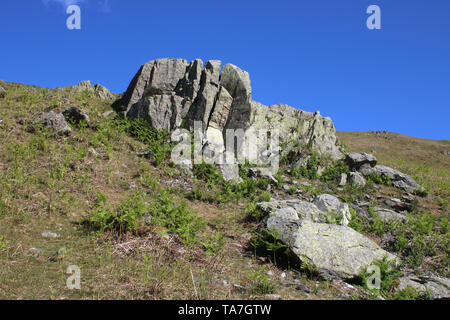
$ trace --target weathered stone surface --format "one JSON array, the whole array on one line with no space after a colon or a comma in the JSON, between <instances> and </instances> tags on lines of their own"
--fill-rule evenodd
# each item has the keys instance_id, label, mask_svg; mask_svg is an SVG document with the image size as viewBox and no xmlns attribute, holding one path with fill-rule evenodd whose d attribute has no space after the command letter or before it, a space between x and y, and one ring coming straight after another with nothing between
<instances>
[{"instance_id":1,"label":"weathered stone surface","mask_svg":"<svg viewBox=\"0 0 450 320\"><path fill-rule=\"evenodd\" d=\"M94 87L89 80L87 81L82 81L78 84L77 85L72 87L74 90L79 91L90 91L95 93L99 98L107 100L111 100L116 98L108 89L103 86L97 83Z\"/></svg>"},{"instance_id":2,"label":"weathered stone surface","mask_svg":"<svg viewBox=\"0 0 450 320\"><path fill-rule=\"evenodd\" d=\"M263 213L269 216L280 216L286 218L297 220L309 220L314 222L333 223L338 223L346 226L351 218L348 205L339 201L335 196L324 194L315 198L314 202L310 202L299 200L279 200L259 203L258 206Z\"/></svg>"},{"instance_id":3,"label":"weathered stone surface","mask_svg":"<svg viewBox=\"0 0 450 320\"><path fill-rule=\"evenodd\" d=\"M347 174L343 173L342 172L340 179L339 186L342 187L346 185L347 184L348 176Z\"/></svg>"},{"instance_id":4,"label":"weathered stone surface","mask_svg":"<svg viewBox=\"0 0 450 320\"><path fill-rule=\"evenodd\" d=\"M89 124L90 120L90 119L88 115L80 108L75 106L69 106L64 110L63 114L66 120L71 121L75 123L79 123L83 121Z\"/></svg>"},{"instance_id":5,"label":"weathered stone surface","mask_svg":"<svg viewBox=\"0 0 450 320\"><path fill-rule=\"evenodd\" d=\"M321 210L314 204L309 202L298 200L279 200L275 201L259 203L258 206L261 209L263 213L268 215L268 217L279 217L284 219L293 220L309 220L315 222L328 222L328 213Z\"/></svg>"},{"instance_id":6,"label":"weathered stone surface","mask_svg":"<svg viewBox=\"0 0 450 320\"><path fill-rule=\"evenodd\" d=\"M366 181L362 174L358 172L351 172L349 175L349 182L352 186L353 185L360 187L364 187L366 185Z\"/></svg>"},{"instance_id":7,"label":"weathered stone surface","mask_svg":"<svg viewBox=\"0 0 450 320\"><path fill-rule=\"evenodd\" d=\"M387 222L406 222L407 220L407 216L403 214L395 212L395 211L388 209L380 207L376 207L375 206L374 211L376 214L382 221Z\"/></svg>"},{"instance_id":8,"label":"weathered stone surface","mask_svg":"<svg viewBox=\"0 0 450 320\"><path fill-rule=\"evenodd\" d=\"M411 204L406 202L404 202L399 199L395 198L390 198L392 199L386 199L384 202L386 205L398 211L409 211L411 208Z\"/></svg>"},{"instance_id":9,"label":"weathered stone surface","mask_svg":"<svg viewBox=\"0 0 450 320\"><path fill-rule=\"evenodd\" d=\"M446 278L437 277L417 276L407 276L399 279L399 284L396 290L403 290L409 287L413 288L422 294L426 295L430 294L432 299L450 299L450 279Z\"/></svg>"},{"instance_id":10,"label":"weathered stone surface","mask_svg":"<svg viewBox=\"0 0 450 320\"><path fill-rule=\"evenodd\" d=\"M0 88L0 94L2 94L6 93L6 89L4 89L1 85Z\"/></svg>"},{"instance_id":11,"label":"weathered stone surface","mask_svg":"<svg viewBox=\"0 0 450 320\"><path fill-rule=\"evenodd\" d=\"M353 278L359 275L366 268L371 265L377 260L381 260L386 257L390 260L396 259L396 257L380 248L376 243L348 227L340 225L318 223L307 220L297 220L275 215L269 217L266 222L267 228L276 234L279 240L287 244L290 248L302 261L306 261L314 266L317 271L322 275L347 279Z\"/></svg>"},{"instance_id":12,"label":"weathered stone surface","mask_svg":"<svg viewBox=\"0 0 450 320\"><path fill-rule=\"evenodd\" d=\"M189 107L188 100L176 95L171 95L165 94L163 95L156 95L145 97L130 107L127 113L127 117L132 119L134 118L138 118L146 120L152 126L158 130L165 129L169 131L181 125L182 115L186 113Z\"/></svg>"},{"instance_id":13,"label":"weathered stone surface","mask_svg":"<svg viewBox=\"0 0 450 320\"><path fill-rule=\"evenodd\" d=\"M372 167L376 166L377 162L377 160L373 155L365 153L351 153L347 155L346 160L348 163L351 169L357 171L364 165L368 165Z\"/></svg>"},{"instance_id":14,"label":"weathered stone surface","mask_svg":"<svg viewBox=\"0 0 450 320\"><path fill-rule=\"evenodd\" d=\"M152 60L142 66L131 82L120 102L126 108L125 116L129 118L141 118L157 129L165 129L172 131L180 127L192 128L196 120L202 122L202 133L207 134L213 129L219 129L226 143L226 129L241 130L246 137L255 131L258 138L266 135L258 133L263 130L272 134L276 131L280 132L280 142L297 141L305 151L311 150L330 155L334 159L342 158L342 154L338 146L334 126L331 119L322 117L319 112L313 113L296 109L286 105L265 106L252 100L250 76L247 72L231 64L225 65L221 71L221 62L216 60L207 61L204 66L202 61L197 59L189 64L183 59L169 59ZM239 146L236 151L250 161L249 154L255 154L259 160L265 154L268 160L275 159L278 150L267 150L267 141L247 142ZM202 140L202 148L211 142L206 138ZM299 158L293 161L300 163L305 160L299 152ZM251 152L241 152L247 147ZM230 164L234 171L234 164Z\"/></svg>"},{"instance_id":15,"label":"weathered stone surface","mask_svg":"<svg viewBox=\"0 0 450 320\"><path fill-rule=\"evenodd\" d=\"M313 202L320 210L329 214L332 213L337 213L342 225L347 225L351 219L351 214L349 210L349 206L345 203L341 203L340 200L333 196L328 194L323 194L316 197Z\"/></svg>"},{"instance_id":16,"label":"weathered stone surface","mask_svg":"<svg viewBox=\"0 0 450 320\"><path fill-rule=\"evenodd\" d=\"M63 115L64 114L56 113L53 111L43 113L38 114L34 123L37 125L40 125L53 131L58 135L70 135L71 131L70 127L67 123Z\"/></svg>"},{"instance_id":17,"label":"weathered stone surface","mask_svg":"<svg viewBox=\"0 0 450 320\"><path fill-rule=\"evenodd\" d=\"M218 93L216 102L212 113L210 118L209 125L210 127L215 128L222 130L225 126L230 112L233 99L232 97L225 88L226 87L221 86Z\"/></svg>"},{"instance_id":18,"label":"weathered stone surface","mask_svg":"<svg viewBox=\"0 0 450 320\"><path fill-rule=\"evenodd\" d=\"M206 61L205 68L202 73L201 82L201 86L198 94L189 112L190 118L188 119L190 124L192 125L192 121L201 121L205 131L207 129L211 113L213 109L216 97L219 90L219 81L220 75L221 61L214 60L212 61Z\"/></svg>"},{"instance_id":19,"label":"weathered stone surface","mask_svg":"<svg viewBox=\"0 0 450 320\"><path fill-rule=\"evenodd\" d=\"M419 191L423 190L423 187L419 185L416 181L409 176L394 169L385 166L377 165L371 170L376 174L384 176L390 179L395 187L405 190L409 192Z\"/></svg>"},{"instance_id":20,"label":"weathered stone surface","mask_svg":"<svg viewBox=\"0 0 450 320\"><path fill-rule=\"evenodd\" d=\"M105 87L99 84L96 84L94 87L94 91L95 91L99 98L106 100L111 100L116 99L116 95L115 97L114 94Z\"/></svg>"}]
</instances>

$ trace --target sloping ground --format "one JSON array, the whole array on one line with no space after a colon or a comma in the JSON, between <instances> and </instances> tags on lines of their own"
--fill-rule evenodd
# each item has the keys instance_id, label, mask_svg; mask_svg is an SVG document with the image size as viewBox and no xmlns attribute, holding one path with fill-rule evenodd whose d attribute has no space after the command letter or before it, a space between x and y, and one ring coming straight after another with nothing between
<instances>
[{"instance_id":1,"label":"sloping ground","mask_svg":"<svg viewBox=\"0 0 450 320\"><path fill-rule=\"evenodd\" d=\"M216 202L222 196L212 185L183 176L165 161L156 166L153 159L139 158L138 153L148 150L148 146L128 133L123 123L113 123L114 114L108 116L104 113L111 110L112 100L103 100L90 91L78 91L70 88L52 89L2 82L1 86L8 90L0 99L0 299L243 299L266 298L266 294L275 293L286 299L326 299L351 297L339 285L322 282L294 270L282 269L265 257L257 256L248 246L255 224L246 220L246 198L237 196L228 201ZM51 110L61 113L67 105L77 105L84 109L91 119L89 128L72 126L72 134L68 137L55 137L45 130L34 129L33 122L37 113ZM140 220L136 231L122 233L100 228L87 221L92 218L107 222L106 216L115 212L130 213L129 217L143 208L150 212L161 212L172 218L148 225ZM81 290L70 290L65 286L70 274L65 274L69 265L79 266L81 274ZM209 200L199 201L196 187L209 189ZM45 232L57 233L57 237L44 237Z\"/></svg>"},{"instance_id":2,"label":"sloping ground","mask_svg":"<svg viewBox=\"0 0 450 320\"><path fill-rule=\"evenodd\" d=\"M194 177L183 174L169 162L170 148L163 133L158 133L140 124L114 118L111 107L114 101L101 99L94 91L66 88L54 90L25 85L0 82L7 92L0 95L0 299L261 299L272 298L295 299L356 299L377 297L363 288L317 277L312 266L298 264L282 255L283 246L257 233L259 212L255 210L257 202L293 198L308 200L317 194L330 193L349 203L364 199L366 195L379 202L394 197L401 198L404 192L391 187L370 185L364 188L339 188L334 177L317 178L317 166L294 177L284 167L269 191L269 181L247 179L237 187L224 183L213 167L195 167ZM405 156L403 167L396 164L397 158L390 159L387 148L385 159L378 149L375 153L382 164L391 164L412 174L432 191L433 198L416 198L419 203L411 213L411 224L402 229L393 229L377 220L372 226L353 219L350 227L369 237L385 249L398 255L407 262L406 267L418 273L431 272L448 277L448 210L445 202L448 197L448 183L434 184L442 169L448 182L448 166L440 169L427 162L431 169L421 171L418 163ZM90 117L89 125L72 125L71 136L56 136L33 125L36 114L43 111L61 112L69 105L80 106ZM79 266L81 273L81 290L69 290L66 286L69 265ZM388 289L383 295L387 298L396 298ZM341 137L350 149L351 142ZM429 210L436 216L429 218Z\"/></svg>"},{"instance_id":3,"label":"sloping ground","mask_svg":"<svg viewBox=\"0 0 450 320\"><path fill-rule=\"evenodd\" d=\"M440 141L411 137L399 134L382 131L356 132L346 132L342 131L337 133L338 137L351 152L363 152L372 153L382 163L397 169L410 175L420 184L429 190L431 194L439 198L438 201L447 206L450 200L450 153L450 140Z\"/></svg>"}]
</instances>

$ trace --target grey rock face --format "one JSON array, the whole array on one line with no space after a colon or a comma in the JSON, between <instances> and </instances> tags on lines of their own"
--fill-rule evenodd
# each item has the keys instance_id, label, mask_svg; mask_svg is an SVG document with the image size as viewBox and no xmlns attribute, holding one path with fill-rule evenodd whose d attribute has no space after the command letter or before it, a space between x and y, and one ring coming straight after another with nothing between
<instances>
[{"instance_id":1,"label":"grey rock face","mask_svg":"<svg viewBox=\"0 0 450 320\"><path fill-rule=\"evenodd\" d=\"M77 85L72 87L74 90L79 91L86 91L84 90L90 91L95 93L99 98L107 100L111 100L116 98L108 89L103 86L97 83L94 87L89 80L87 81L82 81L78 84Z\"/></svg>"},{"instance_id":2,"label":"grey rock face","mask_svg":"<svg viewBox=\"0 0 450 320\"><path fill-rule=\"evenodd\" d=\"M376 166L377 162L377 160L373 155L365 153L351 153L349 154L348 154L346 159L350 166L350 168L356 171L360 170L361 167L365 165L370 165L368 166L372 167Z\"/></svg>"},{"instance_id":3,"label":"grey rock face","mask_svg":"<svg viewBox=\"0 0 450 320\"><path fill-rule=\"evenodd\" d=\"M88 115L80 108L75 106L69 106L64 110L63 114L66 120L71 121L75 123L79 123L83 121L84 121L89 124L90 120L90 119Z\"/></svg>"},{"instance_id":4,"label":"grey rock face","mask_svg":"<svg viewBox=\"0 0 450 320\"><path fill-rule=\"evenodd\" d=\"M362 174L358 172L351 172L349 175L349 182L351 185L355 185L359 187L363 187L366 185L366 181Z\"/></svg>"},{"instance_id":5,"label":"grey rock face","mask_svg":"<svg viewBox=\"0 0 450 320\"><path fill-rule=\"evenodd\" d=\"M407 218L404 214L398 213L392 210L380 207L376 207L375 209L374 207L374 211L381 220L385 222L406 222Z\"/></svg>"},{"instance_id":6,"label":"grey rock face","mask_svg":"<svg viewBox=\"0 0 450 320\"><path fill-rule=\"evenodd\" d=\"M38 114L34 123L37 125L40 125L53 131L58 135L70 135L71 129L67 123L63 115L59 113L55 113L54 110L46 113L40 113Z\"/></svg>"},{"instance_id":7,"label":"grey rock face","mask_svg":"<svg viewBox=\"0 0 450 320\"><path fill-rule=\"evenodd\" d=\"M406 202L404 202L399 199L395 198L391 198L384 201L385 204L395 210L400 211L407 211L411 209L411 204Z\"/></svg>"},{"instance_id":8,"label":"grey rock face","mask_svg":"<svg viewBox=\"0 0 450 320\"><path fill-rule=\"evenodd\" d=\"M375 173L389 178L392 182L394 186L398 188L403 189L411 193L418 190L420 191L423 190L423 187L419 185L416 181L409 176L394 169L385 166L377 165L371 171Z\"/></svg>"},{"instance_id":9,"label":"grey rock face","mask_svg":"<svg viewBox=\"0 0 450 320\"><path fill-rule=\"evenodd\" d=\"M380 248L376 243L346 226L351 217L348 206L342 203L336 198L330 195L325 194L316 197L313 203L297 200L284 200L259 203L258 207L267 216L264 220L265 226L277 236L279 240L285 243L300 259L313 265L320 274L327 276L349 279L359 275L364 269L376 261L386 257L390 260L398 261L396 257ZM340 224L330 223L330 213L340 213L342 218Z\"/></svg>"},{"instance_id":10,"label":"grey rock face","mask_svg":"<svg viewBox=\"0 0 450 320\"><path fill-rule=\"evenodd\" d=\"M416 289L419 293L424 294L430 294L432 299L450 299L450 280L447 278L436 277L416 276L407 276L399 279L399 284L396 290L403 290L409 287Z\"/></svg>"},{"instance_id":11,"label":"grey rock face","mask_svg":"<svg viewBox=\"0 0 450 320\"><path fill-rule=\"evenodd\" d=\"M4 89L1 85L0 88L0 94L2 94L6 93L6 89Z\"/></svg>"},{"instance_id":12,"label":"grey rock face","mask_svg":"<svg viewBox=\"0 0 450 320\"><path fill-rule=\"evenodd\" d=\"M341 224L347 226L351 218L351 214L349 210L349 206L345 203L341 203L337 198L331 195L327 194L323 194L316 197L313 202L321 211L329 213L337 213L341 220Z\"/></svg>"},{"instance_id":13,"label":"grey rock face","mask_svg":"<svg viewBox=\"0 0 450 320\"><path fill-rule=\"evenodd\" d=\"M189 64L183 59L160 59L146 63L142 66L131 82L121 101L126 108L126 116L130 118L140 118L144 119L157 129L173 130L180 127L183 122L190 128L195 120L203 122L203 131L213 128L221 130L228 129L241 129L245 131L252 129L278 130L282 132L281 141L297 140L322 154L329 154L334 158L341 158L342 154L336 144L335 129L331 119L322 117L318 111L314 114L283 105L268 107L252 101L251 96L252 92L250 78L248 73L231 64L226 65L220 70L221 62L213 60L206 62L204 66L201 60L195 60Z\"/></svg>"}]
</instances>

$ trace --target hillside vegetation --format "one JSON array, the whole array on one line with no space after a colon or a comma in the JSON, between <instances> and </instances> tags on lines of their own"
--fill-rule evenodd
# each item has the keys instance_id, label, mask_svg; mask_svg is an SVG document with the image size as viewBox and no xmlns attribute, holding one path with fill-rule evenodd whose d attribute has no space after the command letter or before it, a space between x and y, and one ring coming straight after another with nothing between
<instances>
[{"instance_id":1,"label":"hillside vegetation","mask_svg":"<svg viewBox=\"0 0 450 320\"><path fill-rule=\"evenodd\" d=\"M260 228L261 217L256 205L260 201L298 197L297 190L301 191L302 200L328 191L350 204L370 194L371 199L401 197L404 193L393 187L372 182L362 189L348 186L339 189L337 178L345 168L336 166L319 176L317 170L322 159L312 159L305 170L288 172L289 166L282 168L275 184L263 178L250 179L246 165L241 166L242 184L224 182L214 166L200 165L195 167L192 176L176 168L169 160L171 148L167 133L155 131L142 122L122 119L112 109L114 101L102 99L89 90L78 91L72 88L52 89L1 82L6 91L0 95L0 299L280 299L414 299L427 297L411 291L395 292L399 273L385 271L381 291L374 292L364 287L364 275L351 284L319 277L313 267L292 258L286 247ZM339 137L351 151L373 151L379 162L409 173L428 190L428 196L416 197L408 225L398 227L376 220L371 225L355 217L350 226L403 258L405 270L422 274L427 271L448 278L448 213L450 168L448 156L440 155L441 150L450 149L450 143L417 139L388 133L386 138L375 134L340 132ZM71 124L72 132L70 136L55 136L52 132L33 124L37 113L51 110L59 112L72 105L81 107L90 117L90 123ZM68 265L77 265L81 272L81 290L69 290L66 285Z\"/></svg>"}]
</instances>

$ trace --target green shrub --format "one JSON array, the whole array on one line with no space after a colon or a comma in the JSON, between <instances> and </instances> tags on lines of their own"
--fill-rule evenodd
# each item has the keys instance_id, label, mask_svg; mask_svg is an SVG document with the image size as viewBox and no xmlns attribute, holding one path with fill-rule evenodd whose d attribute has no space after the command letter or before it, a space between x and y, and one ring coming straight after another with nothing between
<instances>
[{"instance_id":1,"label":"green shrub","mask_svg":"<svg viewBox=\"0 0 450 320\"><path fill-rule=\"evenodd\" d=\"M288 260L291 253L289 247L279 240L276 233L264 228L254 233L250 241L251 246L257 251L264 255L268 255L272 258L275 263L277 262L277 256L283 260L287 258Z\"/></svg>"},{"instance_id":2,"label":"green shrub","mask_svg":"<svg viewBox=\"0 0 450 320\"><path fill-rule=\"evenodd\" d=\"M222 250L225 245L226 240L223 234L219 232L217 232L203 241L202 240L202 244L206 253L209 255L214 255L218 253Z\"/></svg>"},{"instance_id":3,"label":"green shrub","mask_svg":"<svg viewBox=\"0 0 450 320\"><path fill-rule=\"evenodd\" d=\"M189 209L185 201L176 202L173 200L173 196L166 192L162 192L153 203L150 212L152 217L157 224L166 228L178 235L183 242L187 244L188 243L196 242L198 233L206 227L206 222Z\"/></svg>"},{"instance_id":4,"label":"green shrub","mask_svg":"<svg viewBox=\"0 0 450 320\"><path fill-rule=\"evenodd\" d=\"M250 274L250 286L251 294L256 295L263 295L270 294L275 292L275 285L271 282L269 277L267 273L268 272L267 268L261 268L258 270L256 270Z\"/></svg>"},{"instance_id":5,"label":"green shrub","mask_svg":"<svg viewBox=\"0 0 450 320\"><path fill-rule=\"evenodd\" d=\"M334 165L325 167L325 170L320 178L323 182L339 182L340 178L341 178L341 174L348 174L350 171L348 164L344 161L340 160L336 162L335 161Z\"/></svg>"}]
</instances>

